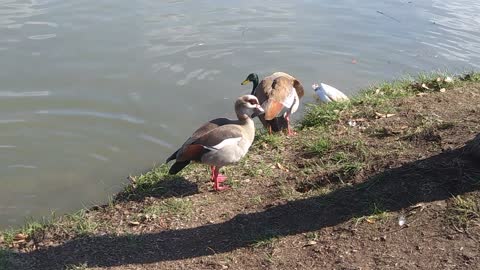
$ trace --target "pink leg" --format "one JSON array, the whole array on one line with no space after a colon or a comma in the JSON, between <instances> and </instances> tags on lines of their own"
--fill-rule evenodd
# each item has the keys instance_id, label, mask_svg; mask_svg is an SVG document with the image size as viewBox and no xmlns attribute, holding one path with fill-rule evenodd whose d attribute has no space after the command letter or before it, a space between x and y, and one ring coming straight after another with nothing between
<instances>
[{"instance_id":1,"label":"pink leg","mask_svg":"<svg viewBox=\"0 0 480 270\"><path fill-rule=\"evenodd\" d=\"M215 166L210 166L211 170L211 181L214 181L214 176Z\"/></svg>"},{"instance_id":2,"label":"pink leg","mask_svg":"<svg viewBox=\"0 0 480 270\"><path fill-rule=\"evenodd\" d=\"M288 113L285 117L286 121L287 121L287 125L288 133L289 136L296 135L296 132L291 129L290 124L290 116Z\"/></svg>"},{"instance_id":3,"label":"pink leg","mask_svg":"<svg viewBox=\"0 0 480 270\"><path fill-rule=\"evenodd\" d=\"M224 182L227 178L226 176L220 174L219 172L219 168L215 168L214 173L214 190L219 191L225 190L230 188L226 185L219 185Z\"/></svg>"}]
</instances>

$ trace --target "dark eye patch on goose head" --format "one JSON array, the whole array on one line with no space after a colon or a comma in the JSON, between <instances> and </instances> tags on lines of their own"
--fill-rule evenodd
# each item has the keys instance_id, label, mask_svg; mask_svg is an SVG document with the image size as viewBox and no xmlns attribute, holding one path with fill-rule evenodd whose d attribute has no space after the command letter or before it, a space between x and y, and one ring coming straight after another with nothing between
<instances>
[{"instance_id":1,"label":"dark eye patch on goose head","mask_svg":"<svg viewBox=\"0 0 480 270\"><path fill-rule=\"evenodd\" d=\"M257 99L251 98L252 99L248 99L247 102L253 105L258 105L259 104Z\"/></svg>"}]
</instances>

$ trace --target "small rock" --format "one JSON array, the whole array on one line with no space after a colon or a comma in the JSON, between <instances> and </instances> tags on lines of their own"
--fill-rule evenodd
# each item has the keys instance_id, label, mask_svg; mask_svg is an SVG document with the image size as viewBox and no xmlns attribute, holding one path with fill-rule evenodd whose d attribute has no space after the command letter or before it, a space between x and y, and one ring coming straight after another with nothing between
<instances>
[{"instance_id":1,"label":"small rock","mask_svg":"<svg viewBox=\"0 0 480 270\"><path fill-rule=\"evenodd\" d=\"M384 235L380 237L381 242L382 241L386 241L387 238L386 235Z\"/></svg>"}]
</instances>

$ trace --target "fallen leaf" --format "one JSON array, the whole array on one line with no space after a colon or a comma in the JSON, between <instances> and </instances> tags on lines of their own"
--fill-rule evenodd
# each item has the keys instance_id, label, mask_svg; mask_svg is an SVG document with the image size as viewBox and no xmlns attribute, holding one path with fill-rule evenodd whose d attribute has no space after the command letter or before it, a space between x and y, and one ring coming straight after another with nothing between
<instances>
[{"instance_id":1,"label":"fallen leaf","mask_svg":"<svg viewBox=\"0 0 480 270\"><path fill-rule=\"evenodd\" d=\"M129 221L128 224L132 226L136 226L140 225L140 222L136 221Z\"/></svg>"},{"instance_id":2,"label":"fallen leaf","mask_svg":"<svg viewBox=\"0 0 480 270\"><path fill-rule=\"evenodd\" d=\"M449 83L453 83L453 79L452 78L447 76L444 80L444 82Z\"/></svg>"},{"instance_id":3,"label":"fallen leaf","mask_svg":"<svg viewBox=\"0 0 480 270\"><path fill-rule=\"evenodd\" d=\"M288 172L288 169L284 167L284 166L277 162L277 166L278 168L287 172Z\"/></svg>"},{"instance_id":4,"label":"fallen leaf","mask_svg":"<svg viewBox=\"0 0 480 270\"><path fill-rule=\"evenodd\" d=\"M366 221L371 224L374 224L375 222L375 220L367 218Z\"/></svg>"},{"instance_id":5,"label":"fallen leaf","mask_svg":"<svg viewBox=\"0 0 480 270\"><path fill-rule=\"evenodd\" d=\"M364 118L356 118L358 119L353 119L353 121L358 122L364 122L368 119Z\"/></svg>"},{"instance_id":6,"label":"fallen leaf","mask_svg":"<svg viewBox=\"0 0 480 270\"><path fill-rule=\"evenodd\" d=\"M313 240L311 240L307 242L304 246L312 246L317 244L317 242Z\"/></svg>"},{"instance_id":7,"label":"fallen leaf","mask_svg":"<svg viewBox=\"0 0 480 270\"><path fill-rule=\"evenodd\" d=\"M425 89L430 90L430 88L424 83L422 83L421 87Z\"/></svg>"},{"instance_id":8,"label":"fallen leaf","mask_svg":"<svg viewBox=\"0 0 480 270\"><path fill-rule=\"evenodd\" d=\"M394 114L385 114L377 112L375 112L376 116L379 118L388 118L396 115Z\"/></svg>"},{"instance_id":9,"label":"fallen leaf","mask_svg":"<svg viewBox=\"0 0 480 270\"><path fill-rule=\"evenodd\" d=\"M28 235L20 233L19 233L15 235L13 239L14 241L25 240L28 236Z\"/></svg>"},{"instance_id":10,"label":"fallen leaf","mask_svg":"<svg viewBox=\"0 0 480 270\"><path fill-rule=\"evenodd\" d=\"M420 208L422 211L425 207L425 204L421 203L418 203L414 205L409 207L410 210L415 210L413 209Z\"/></svg>"},{"instance_id":11,"label":"fallen leaf","mask_svg":"<svg viewBox=\"0 0 480 270\"><path fill-rule=\"evenodd\" d=\"M29 235L27 235L20 233L16 235L15 235L13 239L13 244L18 244L25 243L28 236Z\"/></svg>"},{"instance_id":12,"label":"fallen leaf","mask_svg":"<svg viewBox=\"0 0 480 270\"><path fill-rule=\"evenodd\" d=\"M443 93L447 91L446 90L445 88L441 88L439 91Z\"/></svg>"},{"instance_id":13,"label":"fallen leaf","mask_svg":"<svg viewBox=\"0 0 480 270\"><path fill-rule=\"evenodd\" d=\"M421 97L427 95L428 95L428 93L420 92L422 93L417 93L416 96Z\"/></svg>"},{"instance_id":14,"label":"fallen leaf","mask_svg":"<svg viewBox=\"0 0 480 270\"><path fill-rule=\"evenodd\" d=\"M442 78L438 77L437 77L436 81L439 82L443 81L442 80Z\"/></svg>"}]
</instances>

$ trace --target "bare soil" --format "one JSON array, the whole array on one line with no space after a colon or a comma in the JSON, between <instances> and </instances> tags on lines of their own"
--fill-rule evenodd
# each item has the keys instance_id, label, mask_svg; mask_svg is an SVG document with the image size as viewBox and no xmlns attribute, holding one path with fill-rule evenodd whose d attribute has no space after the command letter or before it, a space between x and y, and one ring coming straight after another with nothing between
<instances>
[{"instance_id":1,"label":"bare soil","mask_svg":"<svg viewBox=\"0 0 480 270\"><path fill-rule=\"evenodd\" d=\"M480 269L480 219L478 209L480 201L480 162L465 146L480 132L480 83L471 83L445 91L393 100L388 105L396 111L389 117L367 113L362 104L346 112L328 129L306 128L293 137L280 136L277 141L259 139L241 164L227 168L225 174L231 178L232 190L213 193L206 166L196 165L180 177L157 182L147 196L120 194L112 204L92 208L86 214L87 221L98 225L84 235L55 225L38 232L29 240L6 247L15 252L10 255L8 265L13 269L290 269ZM145 209L179 198L185 209L171 207L158 214L146 213ZM329 144L322 153L307 146L317 143L319 137L327 137Z\"/></svg>"}]
</instances>

